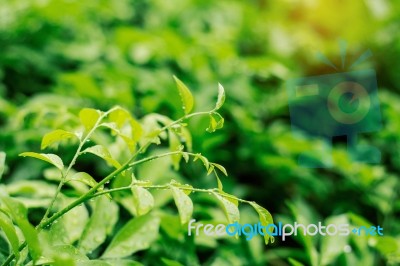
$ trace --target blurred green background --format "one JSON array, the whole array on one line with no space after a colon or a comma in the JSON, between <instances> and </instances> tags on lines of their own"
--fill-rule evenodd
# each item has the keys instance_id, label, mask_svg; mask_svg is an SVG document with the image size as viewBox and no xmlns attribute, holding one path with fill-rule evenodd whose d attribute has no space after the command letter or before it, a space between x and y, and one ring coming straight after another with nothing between
<instances>
[{"instance_id":1,"label":"blurred green background","mask_svg":"<svg viewBox=\"0 0 400 266\"><path fill-rule=\"evenodd\" d=\"M400 59L400 2L393 0L274 0L221 1L201 0L108 0L88 1L66 0L5 0L0 3L0 149L7 153L8 170L2 182L7 184L28 179L42 179L43 163L18 158L18 153L39 149L41 137L52 129L69 127L72 114L84 106L105 110L115 105L121 105L138 117L154 112L177 118L183 115L172 75L179 77L194 93L197 110L208 110L214 106L218 81L226 88L227 100L221 112L225 118L225 127L213 134L206 133L207 119L194 119L188 123L193 135L194 149L227 168L230 176L222 179L225 190L240 197L258 202L272 213L275 222L302 221L307 224L322 221L346 221L355 225L374 224L384 226L384 237L309 238L298 236L283 242L279 239L267 246L258 238L249 242L219 239L196 239L195 247L185 251L188 240L174 239L161 234L158 245L135 255L138 261L145 261L145 265L158 265L157 255L179 261L184 265L393 265L400 262L400 202L399 198L400 134ZM299 152L317 147L329 155L324 143L313 141L300 134L292 134L285 85L285 81L290 78L335 73L334 69L316 59L315 52L321 52L340 66L340 55L338 43L340 39L347 41L347 66L369 48L374 56L358 67L376 69L383 122L383 130L359 136L359 141L377 146L382 151L382 161L378 166L355 163L348 159L345 143L341 138L333 146L334 167L330 169L306 169L296 165ZM196 187L215 187L215 181L196 165L183 166L180 173L170 173L170 165L158 164L142 171L156 180L169 180L171 176L182 179ZM214 210L203 204L200 195L195 205L195 217L213 216ZM257 221L257 216L244 208L242 215L243 221ZM96 164L88 158L79 165L82 169L92 167ZM59 153L70 156L73 149L60 148ZM100 168L99 175L108 171Z\"/></svg>"}]
</instances>

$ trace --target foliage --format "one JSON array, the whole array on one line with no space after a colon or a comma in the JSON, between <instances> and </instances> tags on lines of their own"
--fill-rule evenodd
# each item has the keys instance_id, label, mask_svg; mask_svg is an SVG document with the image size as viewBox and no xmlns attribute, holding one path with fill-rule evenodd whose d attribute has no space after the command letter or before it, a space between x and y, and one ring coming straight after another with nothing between
<instances>
[{"instance_id":1,"label":"foliage","mask_svg":"<svg viewBox=\"0 0 400 266\"><path fill-rule=\"evenodd\" d=\"M208 112L190 113L194 102L191 92L182 81L175 77L185 115L179 119L174 121L161 115L144 117L141 124L127 110L117 106L105 112L99 110L87 108L82 109L76 119L81 122L69 131L57 129L44 135L41 145L42 150L63 143L72 138L77 140L77 148L69 164L65 164L62 158L55 154L49 153L23 152L20 156L33 158L47 162L57 169L59 183L57 187L49 186L55 193L51 197L50 203L44 201L35 206L45 208L46 212L34 228L28 219L27 210L23 203L32 201L31 197L22 197L27 188L39 185L34 181L26 181L22 184L14 183L14 190L3 185L1 199L2 223L6 237L13 251L2 265L9 265L14 258L17 264L25 263L39 265L43 264L68 265L96 263L103 265L113 265L111 259L127 258L141 250L148 249L158 238L161 218L167 214L160 209L154 212L155 199L148 190L153 189L170 190L178 210L182 227L180 231L184 231L183 226L189 222L193 213L193 203L188 195L192 192L199 192L211 194L220 202L229 223L239 221L238 202L248 203L258 212L264 224L272 223L271 215L263 208L254 202L250 202L225 193L222 189L222 184L217 175L217 169L227 176L225 168L218 164L209 162L207 158L198 153L187 152L184 147L191 147L189 133L184 122L189 118L200 115L209 115L211 121L215 121L213 115L223 119L217 111L222 107L225 97L224 88L219 84L218 98L215 108ZM139 180L135 178L136 166L150 161L157 160L164 157L171 157L172 164L178 169L182 158L188 163L191 157L202 162L208 174L214 173L218 181L218 189L201 189L179 183L172 179L168 184L155 184L147 180ZM92 177L93 173L75 172L73 168L80 157L88 153L95 155L103 159L114 171L97 181ZM129 150L128 159L123 163L113 157L107 147L119 142ZM140 158L153 144L159 145L168 137L170 151ZM118 219L119 203L135 216L126 222ZM106 134L106 130L115 138L104 142L95 134ZM209 131L213 132L222 126L210 122ZM67 193L62 193L65 184L73 188ZM68 221L81 228L69 229ZM111 241L105 241L113 232L117 232ZM26 246L30 253L20 256ZM116 223L125 223L121 228L116 227ZM86 256L96 251L97 255L91 255L91 260ZM140 263L125 259L125 263ZM22 231L22 236L18 237L17 230ZM76 216L82 219L78 225ZM269 238L267 234L264 240L268 243ZM105 250L99 249L101 245L106 246ZM110 188L104 186L112 181ZM157 259L147 263L156 264Z\"/></svg>"}]
</instances>

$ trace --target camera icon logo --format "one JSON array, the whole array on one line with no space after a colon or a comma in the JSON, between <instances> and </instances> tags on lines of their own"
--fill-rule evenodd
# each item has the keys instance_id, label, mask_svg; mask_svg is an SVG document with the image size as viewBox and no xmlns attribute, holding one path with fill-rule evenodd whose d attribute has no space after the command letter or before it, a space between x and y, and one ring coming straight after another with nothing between
<instances>
[{"instance_id":1,"label":"camera icon logo","mask_svg":"<svg viewBox=\"0 0 400 266\"><path fill-rule=\"evenodd\" d=\"M381 152L375 147L365 145L357 144L357 134L379 131L381 127L381 117L380 106L377 89L376 72L372 69L359 70L316 76L292 79L287 81L287 88L292 131L301 131L315 138L325 140L331 150L332 144L332 138L340 136L347 136L347 148L352 160L367 163L379 163L381 159ZM332 158L318 159L312 149L299 155L298 162L301 166L312 168L326 168L332 166ZM365 57L364 53L361 57Z\"/></svg>"}]
</instances>

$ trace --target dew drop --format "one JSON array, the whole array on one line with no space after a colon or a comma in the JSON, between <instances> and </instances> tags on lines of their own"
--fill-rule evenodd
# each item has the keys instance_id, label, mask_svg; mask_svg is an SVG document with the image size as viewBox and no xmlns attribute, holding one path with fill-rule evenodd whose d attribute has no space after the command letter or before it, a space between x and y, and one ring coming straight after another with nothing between
<instances>
[{"instance_id":1,"label":"dew drop","mask_svg":"<svg viewBox=\"0 0 400 266\"><path fill-rule=\"evenodd\" d=\"M343 250L345 253L349 253L352 252L352 247L349 245L345 245L347 246L344 246Z\"/></svg>"}]
</instances>

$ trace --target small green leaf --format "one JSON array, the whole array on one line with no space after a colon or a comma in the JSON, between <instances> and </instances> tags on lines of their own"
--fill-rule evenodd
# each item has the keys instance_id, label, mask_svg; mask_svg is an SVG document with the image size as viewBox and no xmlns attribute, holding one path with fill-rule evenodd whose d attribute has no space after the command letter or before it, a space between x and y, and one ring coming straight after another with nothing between
<instances>
[{"instance_id":1,"label":"small green leaf","mask_svg":"<svg viewBox=\"0 0 400 266\"><path fill-rule=\"evenodd\" d=\"M142 137L143 133L143 129L140 123L134 119L130 119L131 131L133 141L137 141Z\"/></svg>"},{"instance_id":2,"label":"small green leaf","mask_svg":"<svg viewBox=\"0 0 400 266\"><path fill-rule=\"evenodd\" d=\"M261 225L266 226L270 224L273 224L273 219L271 215L266 209L254 202L250 202L251 205L256 211L258 213L261 224ZM274 239L271 235L270 237L266 232L264 236L265 244L268 244L269 239L271 239L271 243L275 242L274 241Z\"/></svg>"},{"instance_id":3,"label":"small green leaf","mask_svg":"<svg viewBox=\"0 0 400 266\"><path fill-rule=\"evenodd\" d=\"M75 181L77 181L85 184L89 186L90 187L95 187L98 183L94 178L85 172L77 172L69 178L68 178L66 182ZM103 185L98 188L98 191L103 191L104 187ZM109 194L105 194L105 196L111 199L111 197Z\"/></svg>"},{"instance_id":4,"label":"small green leaf","mask_svg":"<svg viewBox=\"0 0 400 266\"><path fill-rule=\"evenodd\" d=\"M112 264L105 262L107 261L99 260L90 260L88 261L79 262L75 265L78 266L113 266Z\"/></svg>"},{"instance_id":5,"label":"small green leaf","mask_svg":"<svg viewBox=\"0 0 400 266\"><path fill-rule=\"evenodd\" d=\"M182 156L184 159L187 164L189 161L189 154L186 152L182 152Z\"/></svg>"},{"instance_id":6,"label":"small green leaf","mask_svg":"<svg viewBox=\"0 0 400 266\"><path fill-rule=\"evenodd\" d=\"M107 235L111 233L117 221L118 217L118 205L104 197L101 196L94 199L94 205L92 214L89 220L86 225L79 242L78 246L81 251L85 253L89 253L94 250L102 244L106 239Z\"/></svg>"},{"instance_id":7,"label":"small green leaf","mask_svg":"<svg viewBox=\"0 0 400 266\"><path fill-rule=\"evenodd\" d=\"M174 152L180 150L181 144L177 136L172 130L168 130L169 138L169 148L171 152ZM175 155L171 155L172 163L174 167L175 170L179 170L179 164L181 160L182 156L182 154L173 154Z\"/></svg>"},{"instance_id":8,"label":"small green leaf","mask_svg":"<svg viewBox=\"0 0 400 266\"><path fill-rule=\"evenodd\" d=\"M193 161L195 162L196 160L200 159L203 163L205 167L208 171L209 167L209 164L210 166L208 159L200 154L199 152L198 154L196 154Z\"/></svg>"},{"instance_id":9,"label":"small green leaf","mask_svg":"<svg viewBox=\"0 0 400 266\"><path fill-rule=\"evenodd\" d=\"M53 165L59 169L63 171L64 165L60 157L54 154L49 154L30 152L23 152L25 153L21 153L19 156L27 157L31 157L39 159L47 162Z\"/></svg>"},{"instance_id":10,"label":"small green leaf","mask_svg":"<svg viewBox=\"0 0 400 266\"><path fill-rule=\"evenodd\" d=\"M221 129L223 127L224 123L224 118L218 113L212 113L209 115L210 121L209 126L206 130L207 132L212 133L216 131L217 129Z\"/></svg>"},{"instance_id":11,"label":"small green leaf","mask_svg":"<svg viewBox=\"0 0 400 266\"><path fill-rule=\"evenodd\" d=\"M78 181L83 183L91 187L93 187L97 185L98 183L94 178L85 172L78 172L74 174L74 175L67 179L67 182L72 181Z\"/></svg>"},{"instance_id":12,"label":"small green leaf","mask_svg":"<svg viewBox=\"0 0 400 266\"><path fill-rule=\"evenodd\" d=\"M291 258L288 258L288 262L289 262L291 266L303 266L305 265L295 259Z\"/></svg>"},{"instance_id":13,"label":"small green leaf","mask_svg":"<svg viewBox=\"0 0 400 266\"><path fill-rule=\"evenodd\" d=\"M210 120L208 128L206 130L207 132L212 133L216 131L217 123L217 122L214 117L210 114L209 117Z\"/></svg>"},{"instance_id":14,"label":"small green leaf","mask_svg":"<svg viewBox=\"0 0 400 266\"><path fill-rule=\"evenodd\" d=\"M223 192L223 185L219 177L217 176L219 175L216 175L218 188L219 192Z\"/></svg>"},{"instance_id":15,"label":"small green leaf","mask_svg":"<svg viewBox=\"0 0 400 266\"><path fill-rule=\"evenodd\" d=\"M103 159L111 165L115 167L116 168L120 168L121 166L121 164L119 162L112 158L111 154L110 153L104 146L100 145L95 145L84 150L82 153L91 153Z\"/></svg>"},{"instance_id":16,"label":"small green leaf","mask_svg":"<svg viewBox=\"0 0 400 266\"><path fill-rule=\"evenodd\" d=\"M212 164L210 164L207 172L207 175L210 175L214 170L214 165Z\"/></svg>"},{"instance_id":17,"label":"small green leaf","mask_svg":"<svg viewBox=\"0 0 400 266\"><path fill-rule=\"evenodd\" d=\"M71 138L77 137L75 134L64 130L58 129L44 135L44 136L42 139L41 148L42 150L54 143L59 141Z\"/></svg>"},{"instance_id":18,"label":"small green leaf","mask_svg":"<svg viewBox=\"0 0 400 266\"><path fill-rule=\"evenodd\" d=\"M179 212L180 218L182 224L186 224L190 219L192 215L193 211L193 205L192 201L189 196L186 195L182 190L178 188L173 185L170 185L171 190L174 198L174 200Z\"/></svg>"},{"instance_id":19,"label":"small green leaf","mask_svg":"<svg viewBox=\"0 0 400 266\"><path fill-rule=\"evenodd\" d=\"M183 140L188 151L192 151L192 137L189 130L185 127L182 126L181 129L180 136L182 140Z\"/></svg>"},{"instance_id":20,"label":"small green leaf","mask_svg":"<svg viewBox=\"0 0 400 266\"><path fill-rule=\"evenodd\" d=\"M183 266L182 264L174 260L172 260L165 258L161 258L161 259L164 264L164 266Z\"/></svg>"},{"instance_id":21,"label":"small green leaf","mask_svg":"<svg viewBox=\"0 0 400 266\"><path fill-rule=\"evenodd\" d=\"M124 259L126 260L120 259L110 259L105 261L109 262L112 266L144 266L143 264L136 261L130 260ZM78 266L80 266L79 264Z\"/></svg>"},{"instance_id":22,"label":"small green leaf","mask_svg":"<svg viewBox=\"0 0 400 266\"><path fill-rule=\"evenodd\" d=\"M214 163L212 163L212 165L219 169L225 176L228 176L226 169L221 165Z\"/></svg>"},{"instance_id":23,"label":"small green leaf","mask_svg":"<svg viewBox=\"0 0 400 266\"><path fill-rule=\"evenodd\" d=\"M5 170L5 164L6 154L4 152L0 152L0 181Z\"/></svg>"},{"instance_id":24,"label":"small green leaf","mask_svg":"<svg viewBox=\"0 0 400 266\"><path fill-rule=\"evenodd\" d=\"M95 125L99 119L101 115L101 111L94 109L89 108L85 108L80 111L79 116L81 122L84 126L87 131L91 130Z\"/></svg>"},{"instance_id":25,"label":"small green leaf","mask_svg":"<svg viewBox=\"0 0 400 266\"><path fill-rule=\"evenodd\" d=\"M218 96L216 105L215 110L217 110L221 108L225 101L225 92L223 86L220 84L218 84Z\"/></svg>"},{"instance_id":26,"label":"small green leaf","mask_svg":"<svg viewBox=\"0 0 400 266\"><path fill-rule=\"evenodd\" d=\"M148 249L152 243L157 239L159 228L160 222L160 218L150 214L145 215L141 216L132 219L119 230L104 253L102 257L105 258L119 258L126 257L140 250Z\"/></svg>"},{"instance_id":27,"label":"small green leaf","mask_svg":"<svg viewBox=\"0 0 400 266\"><path fill-rule=\"evenodd\" d=\"M121 128L128 120L132 119L132 117L128 110L125 109L119 106L114 108L113 108L111 112L108 115L109 121L114 122L118 128Z\"/></svg>"},{"instance_id":28,"label":"small green leaf","mask_svg":"<svg viewBox=\"0 0 400 266\"><path fill-rule=\"evenodd\" d=\"M321 240L320 244L320 248L319 265L332 265L343 252L346 245L348 245L349 240L349 236L335 235L325 235ZM324 224L349 224L348 220L347 215L343 214L336 216L332 216L326 219Z\"/></svg>"},{"instance_id":29,"label":"small green leaf","mask_svg":"<svg viewBox=\"0 0 400 266\"><path fill-rule=\"evenodd\" d=\"M123 108L118 106L112 109L114 110L109 113L108 118L109 123L102 123L101 125L111 128L114 132L121 136L128 145L129 149L133 151L135 147L137 141L141 138L143 134L143 130L141 124L135 120L129 112L129 111ZM127 132L126 127L125 129L126 124L130 124L130 132Z\"/></svg>"},{"instance_id":30,"label":"small green leaf","mask_svg":"<svg viewBox=\"0 0 400 266\"><path fill-rule=\"evenodd\" d=\"M225 197L218 194L219 193L212 192L222 205L223 209L229 223L233 223L240 220L240 215L239 210L237 204L233 203L232 200L233 199L228 199Z\"/></svg>"},{"instance_id":31,"label":"small green leaf","mask_svg":"<svg viewBox=\"0 0 400 266\"><path fill-rule=\"evenodd\" d=\"M132 189L134 203L136 210L138 216L144 215L148 213L154 206L154 199L151 193L146 189L139 186L133 186Z\"/></svg>"},{"instance_id":32,"label":"small green leaf","mask_svg":"<svg viewBox=\"0 0 400 266\"><path fill-rule=\"evenodd\" d=\"M19 257L19 241L17 233L12 221L9 217L4 214L0 212L0 227L4 232L10 244L11 248L13 251L17 261L18 261Z\"/></svg>"},{"instance_id":33,"label":"small green leaf","mask_svg":"<svg viewBox=\"0 0 400 266\"><path fill-rule=\"evenodd\" d=\"M192 111L194 103L193 96L192 94L185 84L175 76L173 76L174 79L177 85L182 102L183 106L182 107L186 115Z\"/></svg>"}]
</instances>

